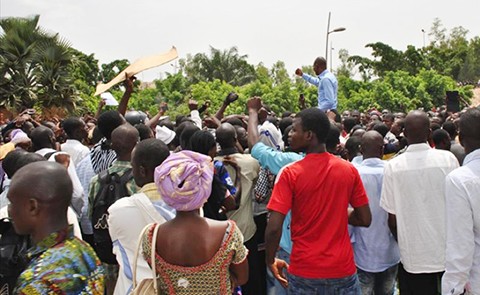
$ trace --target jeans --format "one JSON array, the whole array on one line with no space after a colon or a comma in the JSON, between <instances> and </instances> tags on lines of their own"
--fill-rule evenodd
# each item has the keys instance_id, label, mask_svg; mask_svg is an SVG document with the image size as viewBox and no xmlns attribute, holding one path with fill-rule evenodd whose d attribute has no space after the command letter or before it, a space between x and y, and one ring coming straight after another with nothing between
<instances>
[{"instance_id":1,"label":"jeans","mask_svg":"<svg viewBox=\"0 0 480 295\"><path fill-rule=\"evenodd\" d=\"M288 290L288 294L297 295L361 295L361 291L358 279L357 274L350 276L342 278L330 279L310 279L298 277L290 274L288 276L289 285Z\"/></svg>"},{"instance_id":2,"label":"jeans","mask_svg":"<svg viewBox=\"0 0 480 295\"><path fill-rule=\"evenodd\" d=\"M274 287L268 290L268 295L287 295L287 289L284 288L277 279L275 279L269 269L267 269L268 273L267 275L272 277L271 278L273 279L274 283ZM283 260L289 264L290 262L290 254L284 250L280 248L276 255L276 257L282 260ZM287 275L287 273L284 274Z\"/></svg>"},{"instance_id":3,"label":"jeans","mask_svg":"<svg viewBox=\"0 0 480 295\"><path fill-rule=\"evenodd\" d=\"M374 273L364 271L360 269L357 269L360 284L363 295L392 295L394 294L398 265L395 265L382 272Z\"/></svg>"}]
</instances>

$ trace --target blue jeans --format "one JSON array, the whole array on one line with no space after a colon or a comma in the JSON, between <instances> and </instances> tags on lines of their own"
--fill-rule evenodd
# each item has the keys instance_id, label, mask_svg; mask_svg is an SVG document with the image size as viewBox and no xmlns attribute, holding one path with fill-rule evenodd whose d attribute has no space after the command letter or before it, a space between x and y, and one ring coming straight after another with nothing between
<instances>
[{"instance_id":1,"label":"blue jeans","mask_svg":"<svg viewBox=\"0 0 480 295\"><path fill-rule=\"evenodd\" d=\"M361 295L361 291L358 279L357 274L350 276L342 278L334 279L310 279L298 277L293 275L289 274L288 279L289 285L288 290L288 294L297 295Z\"/></svg>"},{"instance_id":2,"label":"blue jeans","mask_svg":"<svg viewBox=\"0 0 480 295\"><path fill-rule=\"evenodd\" d=\"M363 295L392 295L394 294L396 278L397 276L398 265L395 265L382 272L376 273L367 272L360 269L357 269L360 284Z\"/></svg>"},{"instance_id":3,"label":"blue jeans","mask_svg":"<svg viewBox=\"0 0 480 295\"><path fill-rule=\"evenodd\" d=\"M267 294L270 295L287 295L287 289L283 288L283 287L278 280L273 277L273 275L267 267L267 276L269 276L273 279L274 283L274 284L273 288L268 289ZM277 251L276 257L283 260L289 264L290 262L290 254L281 248Z\"/></svg>"}]
</instances>

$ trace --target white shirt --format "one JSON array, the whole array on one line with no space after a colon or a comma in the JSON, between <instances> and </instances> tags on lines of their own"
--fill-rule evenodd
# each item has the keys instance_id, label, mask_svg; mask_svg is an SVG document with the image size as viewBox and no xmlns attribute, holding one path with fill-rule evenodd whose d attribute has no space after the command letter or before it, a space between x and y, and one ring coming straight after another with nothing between
<instances>
[{"instance_id":1,"label":"white shirt","mask_svg":"<svg viewBox=\"0 0 480 295\"><path fill-rule=\"evenodd\" d=\"M77 215L77 217L81 217L83 208L87 204L85 204L83 199L84 191L76 172L76 168L71 159L67 170L73 185L73 191L72 196L71 205ZM50 153L54 153L59 154L66 152L60 152L50 148L44 148L39 150L34 153L40 154L42 157ZM53 154L49 157L48 161L56 162L55 158Z\"/></svg>"},{"instance_id":2,"label":"white shirt","mask_svg":"<svg viewBox=\"0 0 480 295\"><path fill-rule=\"evenodd\" d=\"M74 139L67 139L66 142L61 145L61 150L69 154L75 166L78 166L81 160L85 158L89 153L90 152L89 148L84 145L79 141Z\"/></svg>"},{"instance_id":3,"label":"white shirt","mask_svg":"<svg viewBox=\"0 0 480 295\"><path fill-rule=\"evenodd\" d=\"M153 223L163 223L175 217L175 210L164 203L161 199L157 191L154 183L150 183L143 186L140 192L129 197L120 199L108 208L109 216L108 220L110 236L113 242L113 252L116 256L119 267L118 279L115 287L114 294L120 295L130 294L133 276L134 258L137 247L139 236L146 225ZM152 278L152 271L140 253L137 264L137 283L146 278Z\"/></svg>"},{"instance_id":4,"label":"white shirt","mask_svg":"<svg viewBox=\"0 0 480 295\"><path fill-rule=\"evenodd\" d=\"M427 143L411 144L404 153L386 163L385 168L380 206L388 212L396 215L398 241L401 261L406 271L410 273L432 273L445 271L445 200L444 196L446 175L458 167L458 162L452 153L447 151L432 149Z\"/></svg>"},{"instance_id":5,"label":"white shirt","mask_svg":"<svg viewBox=\"0 0 480 295\"><path fill-rule=\"evenodd\" d=\"M447 225L446 232L447 236L446 251L446 271L442 279L442 294L461 294L465 289L471 293L467 294L480 294L480 148L465 156L463 167L457 169L449 174L446 179L446 211Z\"/></svg>"},{"instance_id":6,"label":"white shirt","mask_svg":"<svg viewBox=\"0 0 480 295\"><path fill-rule=\"evenodd\" d=\"M274 124L267 120L262 124L263 125L258 126L258 130L260 138L259 137L260 142L264 143L266 145L274 148L281 151L284 147L284 143L282 138L282 134Z\"/></svg>"}]
</instances>

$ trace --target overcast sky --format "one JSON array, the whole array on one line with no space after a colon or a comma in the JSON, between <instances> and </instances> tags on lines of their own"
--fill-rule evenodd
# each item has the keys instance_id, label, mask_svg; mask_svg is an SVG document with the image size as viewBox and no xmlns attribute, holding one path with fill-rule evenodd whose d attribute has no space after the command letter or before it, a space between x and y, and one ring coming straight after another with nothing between
<instances>
[{"instance_id":1,"label":"overcast sky","mask_svg":"<svg viewBox=\"0 0 480 295\"><path fill-rule=\"evenodd\" d=\"M57 32L71 42L72 46L88 54L92 53L103 63L125 58L132 62L142 56L165 52L173 45L177 47L180 59L188 53L208 52L210 46L221 49L237 46L241 54L247 54L249 62L255 64L262 62L269 67L278 60L283 60L292 74L297 66L311 64L316 56L325 56L325 40L328 12L332 12L331 29L344 26L347 31L330 34L330 39L333 43L333 68L338 64L338 49L345 48L352 55L369 56L371 51L364 48L367 43L381 41L403 51L409 43L420 48L423 44L423 28L426 32L425 37L428 45L428 33L435 18L440 18L447 30L460 25L469 30L469 38L480 35L480 19L478 12L480 5L478 0L409 0L397 1L373 0L301 1L245 0L241 1L215 0L206 1L198 0L173 1L137 0L128 1L122 0L0 0L0 17L40 15L40 25L53 32ZM139 75L139 78L146 81L158 78L160 73L174 70L173 65L166 65Z\"/></svg>"}]
</instances>

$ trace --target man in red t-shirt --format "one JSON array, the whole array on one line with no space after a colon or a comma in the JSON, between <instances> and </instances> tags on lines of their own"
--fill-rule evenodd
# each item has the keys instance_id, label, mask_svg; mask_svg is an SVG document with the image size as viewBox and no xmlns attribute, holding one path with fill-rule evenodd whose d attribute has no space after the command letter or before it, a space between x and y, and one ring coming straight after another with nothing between
<instances>
[{"instance_id":1,"label":"man in red t-shirt","mask_svg":"<svg viewBox=\"0 0 480 295\"><path fill-rule=\"evenodd\" d=\"M271 213L266 230L266 262L275 277L293 294L305 293L320 294L333 294L335 290L343 290L344 294L361 294L347 227L348 223L355 226L370 226L371 215L366 194L357 170L349 163L326 152L325 141L330 127L330 123L325 113L315 107L298 113L293 123L293 127L289 134L290 145L293 150L306 152L305 158L284 168L278 177L268 207ZM280 239L283 220L290 209L292 211L291 232L293 244L290 267L284 261L274 258ZM288 281L281 270L288 266ZM348 210L349 205L354 208Z\"/></svg>"}]
</instances>

